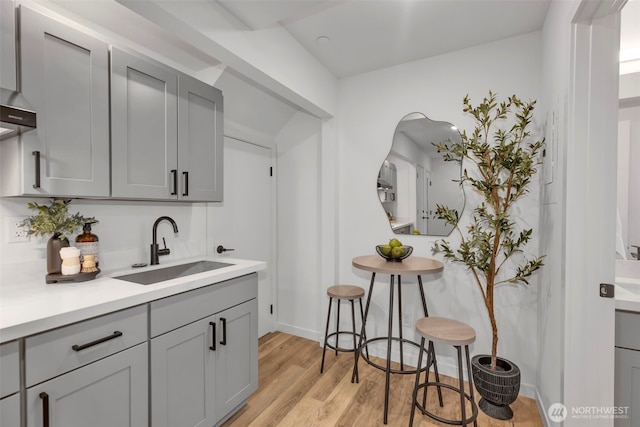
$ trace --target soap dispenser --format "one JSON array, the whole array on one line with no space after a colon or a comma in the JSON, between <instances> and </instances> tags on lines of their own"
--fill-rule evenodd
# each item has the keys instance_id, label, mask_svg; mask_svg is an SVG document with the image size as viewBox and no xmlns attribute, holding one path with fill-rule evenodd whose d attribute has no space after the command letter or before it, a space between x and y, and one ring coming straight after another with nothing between
<instances>
[{"instance_id":1,"label":"soap dispenser","mask_svg":"<svg viewBox=\"0 0 640 427\"><path fill-rule=\"evenodd\" d=\"M75 240L75 245L80 251L80 260L83 264L85 255L93 255L95 263L95 267L99 267L99 240L97 235L93 234L91 226L92 222L86 222L83 227L83 233L77 236Z\"/></svg>"}]
</instances>

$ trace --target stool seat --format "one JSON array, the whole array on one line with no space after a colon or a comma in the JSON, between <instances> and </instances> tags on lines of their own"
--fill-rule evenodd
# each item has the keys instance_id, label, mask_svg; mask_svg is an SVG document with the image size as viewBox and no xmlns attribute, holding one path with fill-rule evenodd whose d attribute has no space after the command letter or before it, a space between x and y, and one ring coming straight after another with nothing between
<instances>
[{"instance_id":1,"label":"stool seat","mask_svg":"<svg viewBox=\"0 0 640 427\"><path fill-rule=\"evenodd\" d=\"M428 340L427 361L426 368L428 369L435 358L434 343L446 344L455 347L457 353L458 377L458 386L438 381L429 381L429 374L427 370L424 382L420 382L421 369L416 369L416 373L409 427L413 426L415 407L422 413L435 420L446 424L467 426L470 422L477 427L478 407L474 400L472 371L470 363L469 344L473 343L476 337L475 330L465 323L452 319L437 317L424 317L417 320L416 325L416 333L421 336L421 341L417 367L422 367L422 360L425 349L425 341ZM427 408L427 389L434 386L438 388L442 387L452 390L459 394L460 412L461 416L457 419L445 418ZM462 352L463 346L466 360L469 394L465 392ZM418 402L417 397L419 389L424 390L422 404ZM471 405L471 415L467 416L466 406L467 402ZM443 402L440 397L440 406L443 407Z\"/></svg>"},{"instance_id":2,"label":"stool seat","mask_svg":"<svg viewBox=\"0 0 640 427\"><path fill-rule=\"evenodd\" d=\"M475 330L471 327L464 323L456 320L438 317L425 317L419 319L416 323L416 330L419 335L431 341L438 342L454 346L462 346L470 344L474 342L476 337Z\"/></svg>"},{"instance_id":3,"label":"stool seat","mask_svg":"<svg viewBox=\"0 0 640 427\"><path fill-rule=\"evenodd\" d=\"M335 285L327 288L327 294L329 297L341 299L353 299L362 298L365 292L364 289L358 286L350 285Z\"/></svg>"}]
</instances>

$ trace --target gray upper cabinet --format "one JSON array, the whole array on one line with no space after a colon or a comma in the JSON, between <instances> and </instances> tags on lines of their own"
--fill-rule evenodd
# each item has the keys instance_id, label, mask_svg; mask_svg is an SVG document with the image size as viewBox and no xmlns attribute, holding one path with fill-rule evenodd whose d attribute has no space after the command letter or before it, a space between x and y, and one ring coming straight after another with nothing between
<instances>
[{"instance_id":1,"label":"gray upper cabinet","mask_svg":"<svg viewBox=\"0 0 640 427\"><path fill-rule=\"evenodd\" d=\"M0 87L13 91L17 90L16 83L15 28L15 16L14 1L10 0L2 0L0 3Z\"/></svg>"},{"instance_id":2,"label":"gray upper cabinet","mask_svg":"<svg viewBox=\"0 0 640 427\"><path fill-rule=\"evenodd\" d=\"M112 161L112 196L141 199L166 199L175 198L177 190L177 76L170 70L112 47L111 65Z\"/></svg>"},{"instance_id":3,"label":"gray upper cabinet","mask_svg":"<svg viewBox=\"0 0 640 427\"><path fill-rule=\"evenodd\" d=\"M20 11L20 71L22 94L37 113L38 128L3 142L1 149L3 176L0 193L5 196L25 195L42 196L75 196L104 197L109 196L109 104L108 45L104 42L21 5Z\"/></svg>"},{"instance_id":4,"label":"gray upper cabinet","mask_svg":"<svg viewBox=\"0 0 640 427\"><path fill-rule=\"evenodd\" d=\"M184 200L201 201L221 201L223 197L223 169L222 165L223 147L223 101L221 91L207 84L189 77L180 76L178 80L179 99L178 110L178 128L179 142L178 167L181 177L181 187L179 191L179 198Z\"/></svg>"},{"instance_id":5,"label":"gray upper cabinet","mask_svg":"<svg viewBox=\"0 0 640 427\"><path fill-rule=\"evenodd\" d=\"M222 201L222 96L219 90L162 65L112 47L111 80L112 141L111 145L112 165L112 196L125 198L171 200L206 201Z\"/></svg>"}]
</instances>

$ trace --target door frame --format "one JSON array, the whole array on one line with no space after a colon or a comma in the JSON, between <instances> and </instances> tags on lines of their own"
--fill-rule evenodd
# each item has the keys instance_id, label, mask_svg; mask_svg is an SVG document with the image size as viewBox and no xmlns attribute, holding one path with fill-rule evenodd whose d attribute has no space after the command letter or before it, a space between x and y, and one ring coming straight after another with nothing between
<instances>
[{"instance_id":1,"label":"door frame","mask_svg":"<svg viewBox=\"0 0 640 427\"><path fill-rule=\"evenodd\" d=\"M620 12L626 0L605 0L597 2L582 0L572 23L571 69L569 79L569 101L567 154L566 158L565 247L565 283L564 368L563 395L568 414L564 426L613 426L613 420L598 419L588 420L571 417L573 408L596 407L612 407L614 391L614 359L615 299L599 297L600 283L615 283L615 192L609 190L616 185L616 161L618 94L618 51L620 31Z\"/></svg>"},{"instance_id":2,"label":"door frame","mask_svg":"<svg viewBox=\"0 0 640 427\"><path fill-rule=\"evenodd\" d=\"M278 323L277 309L278 303L277 297L278 293L278 253L277 249L278 239L277 214L277 155L274 142L267 137L260 133L251 131L235 123L226 121L223 138L229 138L241 142L270 150L271 156L271 197L272 201L271 206L271 264L266 265L271 274L271 303L273 307L269 333L277 331L276 326Z\"/></svg>"}]
</instances>

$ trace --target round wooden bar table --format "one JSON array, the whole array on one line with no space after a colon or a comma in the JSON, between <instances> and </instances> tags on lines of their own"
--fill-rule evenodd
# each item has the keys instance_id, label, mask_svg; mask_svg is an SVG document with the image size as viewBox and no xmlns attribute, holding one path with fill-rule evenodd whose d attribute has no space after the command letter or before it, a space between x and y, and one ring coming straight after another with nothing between
<instances>
[{"instance_id":1,"label":"round wooden bar table","mask_svg":"<svg viewBox=\"0 0 640 427\"><path fill-rule=\"evenodd\" d=\"M424 316L429 317L421 275L426 274L435 274L443 271L444 267L442 262L428 258L413 256L408 257L400 262L388 261L378 255L367 255L357 257L352 260L353 267L372 273L363 320L359 346L352 376L352 382L358 382L358 358L362 353L362 358L366 360L369 364L385 372L385 397L383 421L387 425L390 374L415 374L417 369L405 370L403 358L403 344L408 343L418 347L418 343L402 338L402 314L401 275L413 275L417 276ZM390 274L389 291L388 330L386 337L378 337L372 338L366 337L365 329L376 273ZM387 344L386 366L379 365L371 361L362 351L369 342L385 340ZM393 308L395 279L397 275L398 314L399 336L394 338L392 332L393 320ZM400 370L391 369L391 350L393 341L398 341L400 350ZM437 382L439 376L434 357L434 369Z\"/></svg>"}]
</instances>

